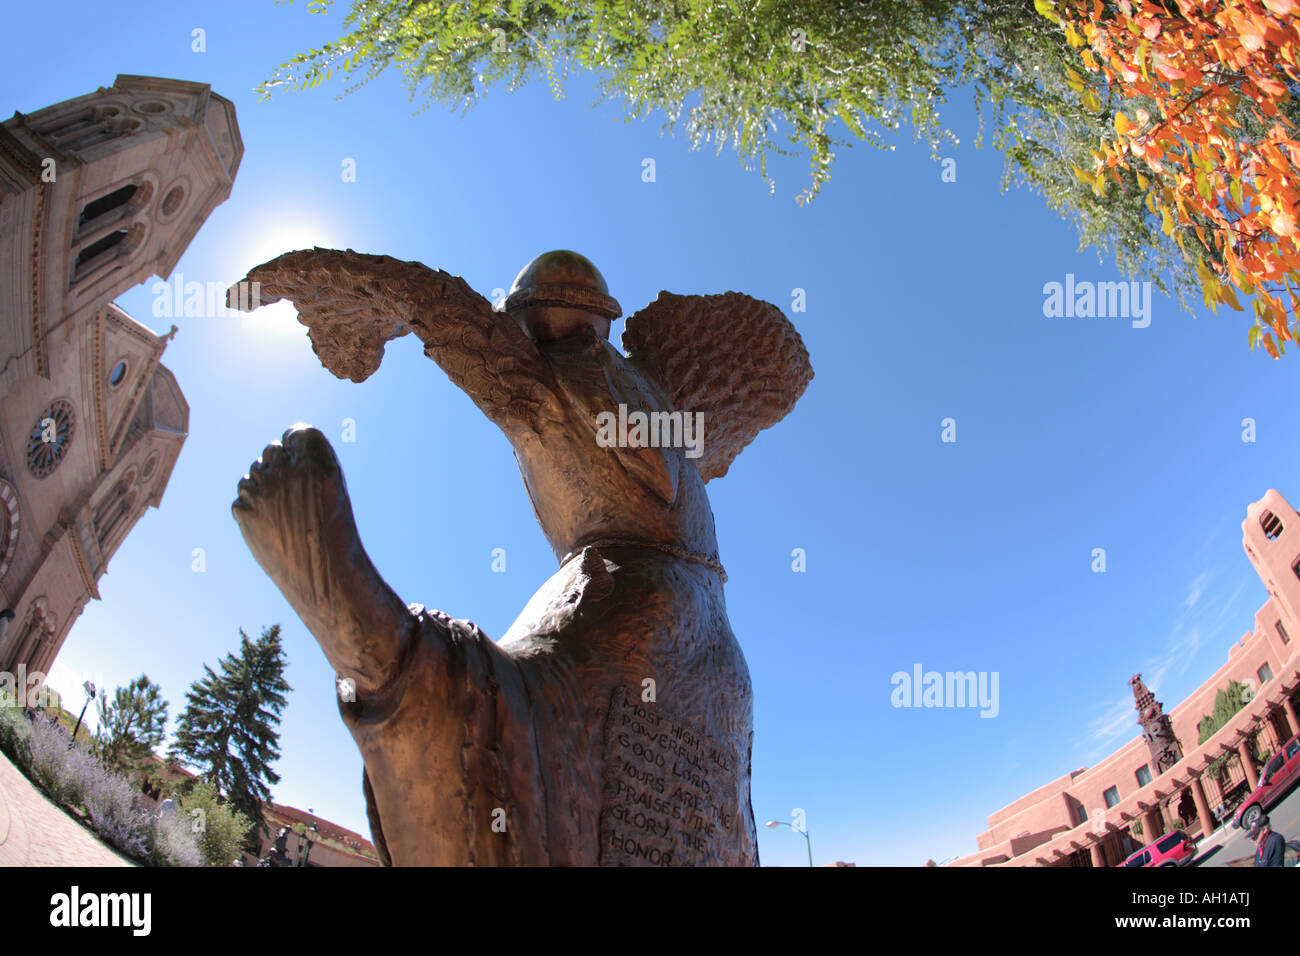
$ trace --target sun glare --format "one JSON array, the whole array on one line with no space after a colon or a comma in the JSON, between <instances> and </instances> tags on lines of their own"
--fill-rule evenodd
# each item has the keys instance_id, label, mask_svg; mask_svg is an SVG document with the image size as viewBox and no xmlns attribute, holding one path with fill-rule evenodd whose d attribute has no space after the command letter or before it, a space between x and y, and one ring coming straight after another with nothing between
<instances>
[{"instance_id":1,"label":"sun glare","mask_svg":"<svg viewBox=\"0 0 1300 956\"><path fill-rule=\"evenodd\" d=\"M338 247L336 231L316 217L280 212L267 224L253 223L237 237L232 237L226 249L224 266L234 281L246 275L249 270L282 254L318 246L328 248ZM241 328L263 336L269 335L278 338L298 338L305 334L304 328L297 320L296 310L290 302L282 300L239 316Z\"/></svg>"}]
</instances>

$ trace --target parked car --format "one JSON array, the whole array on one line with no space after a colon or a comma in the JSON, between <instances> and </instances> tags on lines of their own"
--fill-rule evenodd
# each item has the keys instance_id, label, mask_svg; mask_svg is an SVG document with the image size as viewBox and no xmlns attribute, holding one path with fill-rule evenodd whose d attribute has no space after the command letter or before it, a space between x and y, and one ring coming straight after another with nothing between
<instances>
[{"instance_id":1,"label":"parked car","mask_svg":"<svg viewBox=\"0 0 1300 956\"><path fill-rule=\"evenodd\" d=\"M1270 759L1259 778L1259 785L1246 796L1233 818L1233 826L1251 830L1260 816L1281 799L1300 779L1300 733L1285 742L1280 752Z\"/></svg>"},{"instance_id":2,"label":"parked car","mask_svg":"<svg viewBox=\"0 0 1300 956\"><path fill-rule=\"evenodd\" d=\"M1197 842L1182 831L1175 830L1130 855L1120 866L1129 867L1186 866L1193 862L1197 854Z\"/></svg>"}]
</instances>

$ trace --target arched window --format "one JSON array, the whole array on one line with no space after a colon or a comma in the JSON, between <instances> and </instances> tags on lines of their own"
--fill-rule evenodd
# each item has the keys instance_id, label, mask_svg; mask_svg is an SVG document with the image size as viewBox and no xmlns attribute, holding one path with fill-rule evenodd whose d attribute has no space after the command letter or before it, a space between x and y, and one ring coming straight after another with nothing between
<instances>
[{"instance_id":1,"label":"arched window","mask_svg":"<svg viewBox=\"0 0 1300 956\"><path fill-rule=\"evenodd\" d=\"M101 538L104 527L120 509L121 505L127 494L128 486L125 481L118 481L109 494L104 498L96 509L94 515L94 521L97 528L101 530Z\"/></svg>"},{"instance_id":2,"label":"arched window","mask_svg":"<svg viewBox=\"0 0 1300 956\"><path fill-rule=\"evenodd\" d=\"M133 491L128 492L129 484L127 480L119 480L95 511L95 521L101 550L107 551L117 538L125 534L124 526L128 525L130 516L135 510L139 494Z\"/></svg>"},{"instance_id":3,"label":"arched window","mask_svg":"<svg viewBox=\"0 0 1300 956\"><path fill-rule=\"evenodd\" d=\"M37 656L38 648L43 640L49 641L55 630L53 617L49 612L45 599L41 597L34 602L24 626L19 633L13 645L8 669L15 671L20 664L30 669Z\"/></svg>"},{"instance_id":4,"label":"arched window","mask_svg":"<svg viewBox=\"0 0 1300 956\"><path fill-rule=\"evenodd\" d=\"M42 126L37 132L62 150L76 153L124 135L130 135L143 127L142 121L124 114L122 107L114 104L102 104L94 107L87 107L59 117Z\"/></svg>"},{"instance_id":5,"label":"arched window","mask_svg":"<svg viewBox=\"0 0 1300 956\"><path fill-rule=\"evenodd\" d=\"M138 190L138 186L134 183L123 186L86 204L79 216L78 230L86 230L88 226L93 229L97 220L101 220L127 204Z\"/></svg>"},{"instance_id":6,"label":"arched window","mask_svg":"<svg viewBox=\"0 0 1300 956\"><path fill-rule=\"evenodd\" d=\"M73 284L83 281L90 275L99 273L117 260L130 255L143 242L144 228L142 224L136 223L128 227L124 226L107 233L80 250L75 261L72 278Z\"/></svg>"},{"instance_id":7,"label":"arched window","mask_svg":"<svg viewBox=\"0 0 1300 956\"><path fill-rule=\"evenodd\" d=\"M78 255L76 262L76 268L79 273L98 256L109 251L125 240L128 235L128 229L120 229L109 232L93 243L82 249Z\"/></svg>"},{"instance_id":8,"label":"arched window","mask_svg":"<svg viewBox=\"0 0 1300 956\"><path fill-rule=\"evenodd\" d=\"M1280 519L1274 515L1271 511L1265 510L1260 517L1260 521L1261 527L1266 537L1270 540L1276 540L1281 534L1283 530L1283 525Z\"/></svg>"}]
</instances>

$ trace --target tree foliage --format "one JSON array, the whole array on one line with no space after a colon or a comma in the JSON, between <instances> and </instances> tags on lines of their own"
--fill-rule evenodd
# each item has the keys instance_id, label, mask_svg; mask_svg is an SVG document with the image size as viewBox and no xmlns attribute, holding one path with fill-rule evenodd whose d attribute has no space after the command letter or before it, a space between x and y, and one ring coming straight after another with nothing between
<instances>
[{"instance_id":1,"label":"tree foliage","mask_svg":"<svg viewBox=\"0 0 1300 956\"><path fill-rule=\"evenodd\" d=\"M1145 278L1189 308L1195 300L1241 308L1230 288L1258 295L1250 340L1270 350L1293 336L1280 318L1284 292L1295 309L1294 147L1284 132L1296 118L1294 0L1139 0L1136 8L1127 0L794 0L469 0L453 4L406 0L353 0L341 38L291 59L258 88L262 93L315 87L339 73L352 91L391 67L403 72L411 97L467 110L496 84L512 90L544 76L559 97L571 69L596 75L600 100L621 100L627 120L662 112L669 132L684 124L692 145L729 146L770 185L766 163L773 154L806 153L812 172L799 201L809 201L829 182L836 149L860 142L891 150L904 120L937 158L943 142L957 143L939 110L958 89L972 94L985 132L1006 158L1004 184L1030 187L1080 230L1081 245L1109 256L1128 278ZM325 14L335 0L310 0L310 11Z\"/></svg>"},{"instance_id":2,"label":"tree foliage","mask_svg":"<svg viewBox=\"0 0 1300 956\"><path fill-rule=\"evenodd\" d=\"M622 99L629 119L662 111L669 131L684 123L693 147L713 142L720 151L730 144L746 164L756 161L766 180L766 158L787 152L772 135L781 122L786 140L809 153L812 183L800 199L811 198L829 178L835 147L849 141L833 132L835 119L855 138L884 149L906 115L917 133L937 147L944 135L937 109L947 90L972 78L974 64L950 25L960 5L952 0L878 0L868 3L779 0L589 0L580 1L474 0L460 3L395 2L391 0L354 0L342 38L289 60L259 90L314 88L337 72L361 86L391 66L403 71L412 96L465 109L499 82L512 91L542 76L561 97L566 76L576 67L599 77L599 99ZM325 13L334 0L313 0L308 9Z\"/></svg>"},{"instance_id":3,"label":"tree foliage","mask_svg":"<svg viewBox=\"0 0 1300 956\"><path fill-rule=\"evenodd\" d=\"M1245 705L1250 700L1248 687L1235 680L1230 680L1226 687L1219 690L1216 694L1212 713L1204 716L1198 723L1198 745L1204 743L1227 724ZM1234 751L1228 751L1212 760L1207 766L1206 772L1222 784L1230 762L1235 756ZM1254 735L1250 736L1250 745L1254 750Z\"/></svg>"},{"instance_id":4,"label":"tree foliage","mask_svg":"<svg viewBox=\"0 0 1300 956\"><path fill-rule=\"evenodd\" d=\"M1226 688L1220 689L1216 694L1212 714L1204 716L1198 724L1198 745L1205 742L1230 721L1232 717L1242 709L1249 700L1248 689L1241 683L1235 680L1230 680Z\"/></svg>"},{"instance_id":5,"label":"tree foliage","mask_svg":"<svg viewBox=\"0 0 1300 956\"><path fill-rule=\"evenodd\" d=\"M1300 90L1300 5L1293 0L1065 0L1056 8L1050 0L1038 0L1041 14L1062 25L1092 81L1066 68L1084 107L1113 122L1113 131L1076 173L1099 192L1108 190L1108 178L1131 197L1139 198L1195 269L1206 305L1215 311L1220 303L1243 312L1234 290L1254 296L1249 345L1260 343L1275 359L1297 335L1296 321L1300 316L1300 228L1295 207L1300 200L1300 144L1296 95Z\"/></svg>"},{"instance_id":6,"label":"tree foliage","mask_svg":"<svg viewBox=\"0 0 1300 956\"><path fill-rule=\"evenodd\" d=\"M240 855L242 842L253 826L253 822L226 802L222 801L214 785L205 781L196 782L186 793L176 795L180 810L179 815L196 835L205 865L215 867L230 866Z\"/></svg>"},{"instance_id":7,"label":"tree foliage","mask_svg":"<svg viewBox=\"0 0 1300 956\"><path fill-rule=\"evenodd\" d=\"M220 663L220 673L205 665L205 675L190 687L186 708L179 719L172 752L178 761L195 768L226 797L232 808L247 817L260 831L265 825L261 805L270 798L270 787L281 779L270 765L279 757L278 726L290 687L283 677L286 660L280 641L279 624L264 629L259 639L252 642L241 629L239 655L229 654Z\"/></svg>"},{"instance_id":8,"label":"tree foliage","mask_svg":"<svg viewBox=\"0 0 1300 956\"><path fill-rule=\"evenodd\" d=\"M98 725L95 736L95 753L110 768L132 777L163 743L169 703L162 698L161 687L142 674L124 687L118 687L110 701L105 690L101 690L97 699Z\"/></svg>"}]
</instances>

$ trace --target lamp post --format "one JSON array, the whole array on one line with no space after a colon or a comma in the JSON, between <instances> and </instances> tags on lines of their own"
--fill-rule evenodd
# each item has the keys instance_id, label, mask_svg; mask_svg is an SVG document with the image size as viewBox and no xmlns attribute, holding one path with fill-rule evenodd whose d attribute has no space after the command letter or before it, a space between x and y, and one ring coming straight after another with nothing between
<instances>
[{"instance_id":1,"label":"lamp post","mask_svg":"<svg viewBox=\"0 0 1300 956\"><path fill-rule=\"evenodd\" d=\"M305 830L302 838L304 846L297 865L305 868L308 864L308 858L311 850L319 835L319 830L316 822L313 818L311 825ZM314 810L308 807L308 812L314 816Z\"/></svg>"},{"instance_id":2,"label":"lamp post","mask_svg":"<svg viewBox=\"0 0 1300 956\"><path fill-rule=\"evenodd\" d=\"M73 731L70 746L75 745L76 736L89 703L96 696L96 687L89 679L82 684L87 696L87 697Z\"/></svg>"},{"instance_id":3,"label":"lamp post","mask_svg":"<svg viewBox=\"0 0 1300 956\"><path fill-rule=\"evenodd\" d=\"M813 860L812 856L810 836L806 828L802 830L787 822L786 821L768 821L765 825L771 829L775 829L779 826L788 826L795 832L803 835L807 844L809 866L813 868Z\"/></svg>"}]
</instances>

